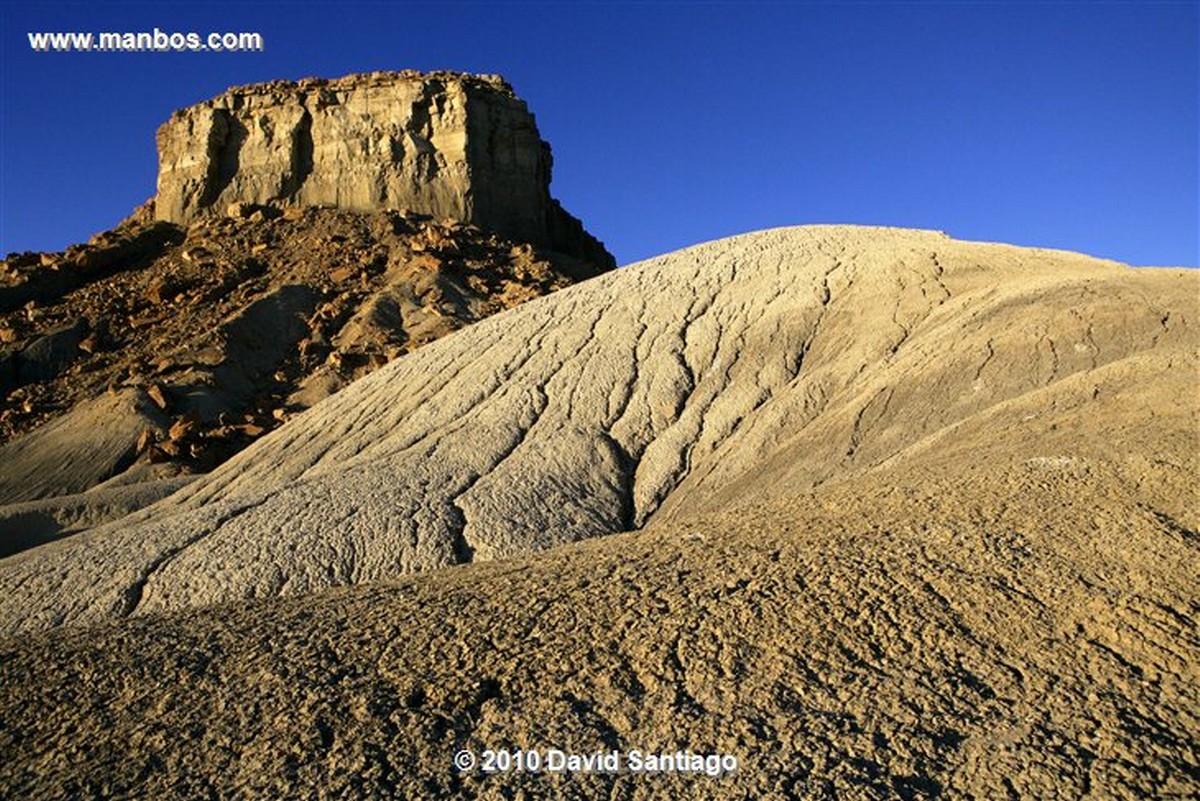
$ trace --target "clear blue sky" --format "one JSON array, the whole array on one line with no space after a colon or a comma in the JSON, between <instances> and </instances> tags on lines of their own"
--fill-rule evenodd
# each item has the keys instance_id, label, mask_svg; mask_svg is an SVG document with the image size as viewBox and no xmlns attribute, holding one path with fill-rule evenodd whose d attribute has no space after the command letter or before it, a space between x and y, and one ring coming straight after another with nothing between
<instances>
[{"instance_id":1,"label":"clear blue sky","mask_svg":"<svg viewBox=\"0 0 1200 801\"><path fill-rule=\"evenodd\" d=\"M175 109L216 95L228 86L275 78L330 77L370 70L445 68L503 74L529 104L556 156L552 191L624 263L717 237L780 225L843 222L937 228L959 238L1070 249L1145 266L1198 263L1198 78L1200 63L1200 6L1195 2L1157 3L497 3L476 4L298 3L3 3L0 102L0 252L61 248L113 224L155 191L154 129ZM167 31L260 31L267 50L248 54L33 54L27 31L136 31L157 28Z\"/></svg>"}]
</instances>

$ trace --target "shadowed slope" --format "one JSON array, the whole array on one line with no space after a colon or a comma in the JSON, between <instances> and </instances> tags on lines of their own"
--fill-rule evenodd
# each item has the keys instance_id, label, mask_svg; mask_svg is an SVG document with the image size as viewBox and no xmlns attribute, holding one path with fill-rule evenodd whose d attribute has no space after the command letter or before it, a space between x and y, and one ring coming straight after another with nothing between
<instances>
[{"instance_id":1,"label":"shadowed slope","mask_svg":"<svg viewBox=\"0 0 1200 801\"><path fill-rule=\"evenodd\" d=\"M1004 418L1027 438L1038 420L1037 392L1063 385L1053 403L1080 407L1132 388L1143 356L1195 383L1197 276L1180 271L1138 271L1074 254L959 242L932 232L825 226L770 231L713 242L623 269L481 323L403 358L316 407L173 497L122 522L0 562L0 609L10 632L250 597L292 594L474 560L497 558L643 525L655 515L670 521L739 501L791 495L828 481L844 481L944 445L1023 398L1033 405L1017 420ZM1194 437L1195 406L1184 402L1175 438ZM1170 474L1187 485L1187 449ZM1195 509L1171 508L1193 529Z\"/></svg>"}]
</instances>

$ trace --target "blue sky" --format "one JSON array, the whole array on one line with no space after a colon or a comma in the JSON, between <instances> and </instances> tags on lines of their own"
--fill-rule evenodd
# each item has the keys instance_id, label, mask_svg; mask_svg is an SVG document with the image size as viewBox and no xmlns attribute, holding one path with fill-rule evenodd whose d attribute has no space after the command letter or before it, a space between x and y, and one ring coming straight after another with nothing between
<instances>
[{"instance_id":1,"label":"blue sky","mask_svg":"<svg viewBox=\"0 0 1200 801\"><path fill-rule=\"evenodd\" d=\"M552 191L624 263L722 236L781 225L838 222L936 228L960 238L1069 249L1141 265L1196 265L1198 255L1200 11L1199 3L546 3L158 3L5 3L0 11L0 252L62 248L118 221L155 191L154 131L172 110L210 97L235 84L386 69L455 69L503 74L528 103L556 156ZM140 31L259 31L267 43L264 53L77 54L31 52L26 34L31 31Z\"/></svg>"}]
</instances>

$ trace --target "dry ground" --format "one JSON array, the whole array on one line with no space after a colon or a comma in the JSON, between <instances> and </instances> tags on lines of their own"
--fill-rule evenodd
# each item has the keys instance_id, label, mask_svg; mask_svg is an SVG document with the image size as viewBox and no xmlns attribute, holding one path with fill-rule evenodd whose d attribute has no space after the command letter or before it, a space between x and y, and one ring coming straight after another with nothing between
<instances>
[{"instance_id":1,"label":"dry ground","mask_svg":"<svg viewBox=\"0 0 1200 801\"><path fill-rule=\"evenodd\" d=\"M1070 254L958 242L929 232L819 228L776 231L712 243L582 283L439 340L350 386L167 500L123 521L0 561L0 794L17 797L916 798L1194 798L1200 789L1200 532L1200 293L1195 272L1139 271ZM740 761L732 776L460 772L451 760L464 747L722 752Z\"/></svg>"},{"instance_id":2,"label":"dry ground","mask_svg":"<svg viewBox=\"0 0 1200 801\"><path fill-rule=\"evenodd\" d=\"M563 547L534 556L429 573L395 583L332 590L313 596L235 605L6 641L0 651L1 784L13 797L545 797L587 798L1194 797L1198 784L1197 534L1151 512L1105 464L1025 464L912 486L862 481L790 500ZM725 751L741 764L732 776L461 774L449 761L463 747Z\"/></svg>"}]
</instances>

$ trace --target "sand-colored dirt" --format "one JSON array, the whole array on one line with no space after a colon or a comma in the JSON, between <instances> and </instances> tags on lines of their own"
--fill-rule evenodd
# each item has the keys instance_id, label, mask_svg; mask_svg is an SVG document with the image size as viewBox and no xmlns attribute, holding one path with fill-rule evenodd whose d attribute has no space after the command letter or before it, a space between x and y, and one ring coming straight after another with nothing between
<instances>
[{"instance_id":1,"label":"sand-colored dirt","mask_svg":"<svg viewBox=\"0 0 1200 801\"><path fill-rule=\"evenodd\" d=\"M1 786L14 797L239 797L910 798L1188 797L1197 789L1197 536L1153 512L1109 464L1051 461L979 467L960 477L912 484L902 476L877 476L800 497L671 526L566 546L537 555L428 573L407 580L27 637L0 645ZM582 752L639 749L733 753L741 766L732 776L461 774L450 763L460 748L555 748Z\"/></svg>"}]
</instances>

